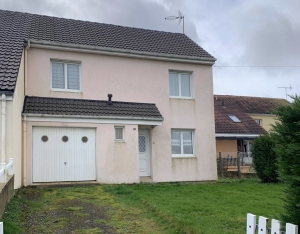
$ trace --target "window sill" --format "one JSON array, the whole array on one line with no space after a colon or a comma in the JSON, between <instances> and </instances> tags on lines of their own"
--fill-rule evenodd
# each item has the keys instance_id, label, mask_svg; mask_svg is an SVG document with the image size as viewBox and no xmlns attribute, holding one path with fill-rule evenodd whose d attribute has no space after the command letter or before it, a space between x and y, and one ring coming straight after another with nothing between
<instances>
[{"instance_id":1,"label":"window sill","mask_svg":"<svg viewBox=\"0 0 300 234\"><path fill-rule=\"evenodd\" d=\"M196 159L196 156L194 155L172 155L172 158L177 159L181 159L192 158Z\"/></svg>"},{"instance_id":2,"label":"window sill","mask_svg":"<svg viewBox=\"0 0 300 234\"><path fill-rule=\"evenodd\" d=\"M115 138L114 142L117 143L125 143L125 140L116 140Z\"/></svg>"},{"instance_id":3,"label":"window sill","mask_svg":"<svg viewBox=\"0 0 300 234\"><path fill-rule=\"evenodd\" d=\"M194 98L192 97L185 97L173 96L168 97L171 99L179 99L190 100L194 100Z\"/></svg>"},{"instance_id":4,"label":"window sill","mask_svg":"<svg viewBox=\"0 0 300 234\"><path fill-rule=\"evenodd\" d=\"M49 91L56 92L65 92L78 93L82 93L81 90L76 90L62 89L52 89Z\"/></svg>"}]
</instances>

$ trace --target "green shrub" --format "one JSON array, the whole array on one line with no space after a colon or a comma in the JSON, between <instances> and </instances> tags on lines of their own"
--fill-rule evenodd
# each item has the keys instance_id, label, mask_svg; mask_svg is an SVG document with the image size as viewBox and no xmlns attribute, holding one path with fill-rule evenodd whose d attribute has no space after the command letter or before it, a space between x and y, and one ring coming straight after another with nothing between
<instances>
[{"instance_id":1,"label":"green shrub","mask_svg":"<svg viewBox=\"0 0 300 234\"><path fill-rule=\"evenodd\" d=\"M269 133L267 133L259 137L254 141L252 149L253 157L253 164L258 176L264 184L265 183L277 183L279 180L279 178L277 166L277 158L274 149L275 144L274 141Z\"/></svg>"},{"instance_id":2,"label":"green shrub","mask_svg":"<svg viewBox=\"0 0 300 234\"><path fill-rule=\"evenodd\" d=\"M278 166L280 178L289 185L285 191L284 206L285 204L285 213L281 215L285 222L289 222L294 224L300 226L300 96L295 96L291 105L279 107L274 113L276 114L279 121L273 126L272 130L275 136L276 146L275 151L278 157Z\"/></svg>"}]
</instances>

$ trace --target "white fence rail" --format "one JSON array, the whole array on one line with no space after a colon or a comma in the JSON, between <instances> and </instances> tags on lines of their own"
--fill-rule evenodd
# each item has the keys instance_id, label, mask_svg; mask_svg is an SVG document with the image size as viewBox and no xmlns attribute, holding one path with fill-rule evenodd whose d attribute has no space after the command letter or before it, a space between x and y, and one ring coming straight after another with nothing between
<instances>
[{"instance_id":1,"label":"white fence rail","mask_svg":"<svg viewBox=\"0 0 300 234\"><path fill-rule=\"evenodd\" d=\"M0 234L4 234L3 226L3 222L0 222Z\"/></svg>"},{"instance_id":2,"label":"white fence rail","mask_svg":"<svg viewBox=\"0 0 300 234\"><path fill-rule=\"evenodd\" d=\"M14 173L14 159L12 158L10 158L8 164L4 163L1 163L0 166L0 183L6 183L7 181L7 174L9 175L13 175Z\"/></svg>"},{"instance_id":3,"label":"white fence rail","mask_svg":"<svg viewBox=\"0 0 300 234\"><path fill-rule=\"evenodd\" d=\"M286 230L284 233L281 229L282 227L280 221L273 219L272 218L271 224L271 228L268 228L268 218L267 218L260 216L259 217L258 221L259 221L257 226L256 221L256 215L255 215L248 213L247 216L247 230L246 234L270 234L268 233L275 234L298 234L298 227L299 226L288 223L286 225Z\"/></svg>"}]
</instances>

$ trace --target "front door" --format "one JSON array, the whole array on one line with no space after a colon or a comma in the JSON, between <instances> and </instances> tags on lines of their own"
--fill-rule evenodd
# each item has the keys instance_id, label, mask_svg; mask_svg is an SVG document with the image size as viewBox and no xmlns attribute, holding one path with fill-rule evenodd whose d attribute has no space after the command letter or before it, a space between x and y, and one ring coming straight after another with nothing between
<instances>
[{"instance_id":1,"label":"front door","mask_svg":"<svg viewBox=\"0 0 300 234\"><path fill-rule=\"evenodd\" d=\"M139 130L139 175L142 176L150 176L150 143L149 130Z\"/></svg>"}]
</instances>

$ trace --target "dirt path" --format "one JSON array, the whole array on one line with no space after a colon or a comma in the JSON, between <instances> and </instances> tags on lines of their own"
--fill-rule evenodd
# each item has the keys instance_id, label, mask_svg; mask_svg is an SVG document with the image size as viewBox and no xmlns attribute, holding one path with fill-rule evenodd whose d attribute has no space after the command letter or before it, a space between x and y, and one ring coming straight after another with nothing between
<instances>
[{"instance_id":1,"label":"dirt path","mask_svg":"<svg viewBox=\"0 0 300 234\"><path fill-rule=\"evenodd\" d=\"M70 234L84 233L164 233L164 229L152 219L143 208L131 207L117 201L111 194L104 192L101 186L92 185L94 186L78 187L54 188L24 188L19 190L16 196L22 200L22 207L16 212L22 212L22 221L19 226L24 230L24 233L72 233Z\"/></svg>"}]
</instances>

